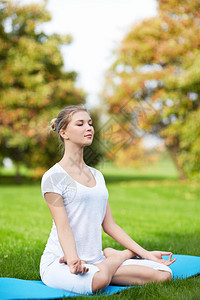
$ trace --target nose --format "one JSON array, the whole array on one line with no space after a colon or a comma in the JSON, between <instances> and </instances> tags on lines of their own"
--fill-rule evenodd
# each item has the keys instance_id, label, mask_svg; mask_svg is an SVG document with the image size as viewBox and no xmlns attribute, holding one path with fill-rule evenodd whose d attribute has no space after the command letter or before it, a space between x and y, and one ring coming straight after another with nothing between
<instances>
[{"instance_id":1,"label":"nose","mask_svg":"<svg viewBox=\"0 0 200 300\"><path fill-rule=\"evenodd\" d=\"M94 131L93 127L88 124L86 128L86 132L85 130L86 133L84 134L92 134L93 136Z\"/></svg>"},{"instance_id":2,"label":"nose","mask_svg":"<svg viewBox=\"0 0 200 300\"><path fill-rule=\"evenodd\" d=\"M91 131L92 129L92 128L88 123L87 125L87 131Z\"/></svg>"}]
</instances>

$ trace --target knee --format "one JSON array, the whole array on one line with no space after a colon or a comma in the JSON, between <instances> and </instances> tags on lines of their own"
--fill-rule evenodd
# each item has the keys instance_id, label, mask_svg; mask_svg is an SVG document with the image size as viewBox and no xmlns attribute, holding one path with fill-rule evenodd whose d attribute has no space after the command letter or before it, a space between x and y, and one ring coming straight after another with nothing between
<instances>
[{"instance_id":1,"label":"knee","mask_svg":"<svg viewBox=\"0 0 200 300\"><path fill-rule=\"evenodd\" d=\"M94 276L92 283L92 291L95 292L102 289L106 288L109 284L110 282L109 277L105 272L99 271L101 272L97 272Z\"/></svg>"},{"instance_id":2,"label":"knee","mask_svg":"<svg viewBox=\"0 0 200 300\"><path fill-rule=\"evenodd\" d=\"M168 281L172 279L172 276L170 272L164 271L159 271L159 273L157 277L157 281L159 282L163 282Z\"/></svg>"}]
</instances>

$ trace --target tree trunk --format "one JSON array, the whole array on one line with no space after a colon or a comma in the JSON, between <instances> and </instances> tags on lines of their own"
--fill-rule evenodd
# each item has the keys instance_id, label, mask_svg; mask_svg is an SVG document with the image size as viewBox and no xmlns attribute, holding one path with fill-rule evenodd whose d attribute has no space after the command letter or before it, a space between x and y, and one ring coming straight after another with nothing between
<instances>
[{"instance_id":1,"label":"tree trunk","mask_svg":"<svg viewBox=\"0 0 200 300\"><path fill-rule=\"evenodd\" d=\"M181 180L186 180L187 178L184 172L182 167L180 165L177 158L178 150L179 149L178 146L173 146L169 147L169 145L167 148L172 159L176 166L178 173L180 181Z\"/></svg>"},{"instance_id":2,"label":"tree trunk","mask_svg":"<svg viewBox=\"0 0 200 300\"><path fill-rule=\"evenodd\" d=\"M21 178L20 169L20 165L17 161L16 164L16 172L15 179L16 183L21 183Z\"/></svg>"}]
</instances>

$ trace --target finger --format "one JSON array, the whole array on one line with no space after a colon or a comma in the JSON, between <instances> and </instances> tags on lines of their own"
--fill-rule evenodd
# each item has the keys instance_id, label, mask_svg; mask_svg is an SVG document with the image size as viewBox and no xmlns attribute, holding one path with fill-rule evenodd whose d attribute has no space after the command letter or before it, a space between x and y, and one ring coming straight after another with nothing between
<instances>
[{"instance_id":1,"label":"finger","mask_svg":"<svg viewBox=\"0 0 200 300\"><path fill-rule=\"evenodd\" d=\"M171 260L172 254L172 252L169 256L168 260L162 259L162 263L166 265L168 265L168 264Z\"/></svg>"},{"instance_id":2,"label":"finger","mask_svg":"<svg viewBox=\"0 0 200 300\"><path fill-rule=\"evenodd\" d=\"M169 256L168 261L171 261L172 256L172 252Z\"/></svg>"},{"instance_id":3,"label":"finger","mask_svg":"<svg viewBox=\"0 0 200 300\"><path fill-rule=\"evenodd\" d=\"M170 265L176 261L176 258L174 258L174 259L170 261Z\"/></svg>"},{"instance_id":4,"label":"finger","mask_svg":"<svg viewBox=\"0 0 200 300\"><path fill-rule=\"evenodd\" d=\"M76 273L80 273L82 269L81 266L80 261L76 261L76 264L75 262L74 266L76 270Z\"/></svg>"},{"instance_id":5,"label":"finger","mask_svg":"<svg viewBox=\"0 0 200 300\"><path fill-rule=\"evenodd\" d=\"M176 260L176 258L174 258L174 259L170 261L166 261L166 265L168 266L175 262Z\"/></svg>"},{"instance_id":6,"label":"finger","mask_svg":"<svg viewBox=\"0 0 200 300\"><path fill-rule=\"evenodd\" d=\"M78 259L73 263L76 264L81 264L81 260L79 259Z\"/></svg>"},{"instance_id":7,"label":"finger","mask_svg":"<svg viewBox=\"0 0 200 300\"><path fill-rule=\"evenodd\" d=\"M76 269L72 268L70 268L70 272L73 274L76 274Z\"/></svg>"},{"instance_id":8,"label":"finger","mask_svg":"<svg viewBox=\"0 0 200 300\"><path fill-rule=\"evenodd\" d=\"M81 264L78 266L78 272L81 273L82 273L83 268Z\"/></svg>"},{"instance_id":9,"label":"finger","mask_svg":"<svg viewBox=\"0 0 200 300\"><path fill-rule=\"evenodd\" d=\"M72 263L74 264L70 266L70 270L72 272L70 273L77 274L78 270L78 267L76 262L74 263Z\"/></svg>"},{"instance_id":10,"label":"finger","mask_svg":"<svg viewBox=\"0 0 200 300\"><path fill-rule=\"evenodd\" d=\"M75 271L76 269L76 274L80 273L80 269L79 266L76 266Z\"/></svg>"},{"instance_id":11,"label":"finger","mask_svg":"<svg viewBox=\"0 0 200 300\"><path fill-rule=\"evenodd\" d=\"M83 268L84 272L85 273L89 271L89 268L88 268L84 266Z\"/></svg>"},{"instance_id":12,"label":"finger","mask_svg":"<svg viewBox=\"0 0 200 300\"><path fill-rule=\"evenodd\" d=\"M65 263L64 257L62 257L59 259L59 263Z\"/></svg>"},{"instance_id":13,"label":"finger","mask_svg":"<svg viewBox=\"0 0 200 300\"><path fill-rule=\"evenodd\" d=\"M162 250L161 255L169 255L173 253L171 252L163 252Z\"/></svg>"}]
</instances>

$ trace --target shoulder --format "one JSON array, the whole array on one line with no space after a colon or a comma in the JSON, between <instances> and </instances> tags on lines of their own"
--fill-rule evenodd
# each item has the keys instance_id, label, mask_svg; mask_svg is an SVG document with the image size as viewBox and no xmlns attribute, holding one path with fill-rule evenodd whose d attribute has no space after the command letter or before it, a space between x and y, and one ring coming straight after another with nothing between
<instances>
[{"instance_id":1,"label":"shoulder","mask_svg":"<svg viewBox=\"0 0 200 300\"><path fill-rule=\"evenodd\" d=\"M55 164L43 174L42 178L42 182L48 178L53 177L51 176L55 177L53 175L57 173L58 173L59 170L58 169L57 164Z\"/></svg>"},{"instance_id":2,"label":"shoulder","mask_svg":"<svg viewBox=\"0 0 200 300\"><path fill-rule=\"evenodd\" d=\"M41 188L43 196L47 192L52 192L57 193L62 195L64 187L63 186L65 183L66 185L66 179L62 172L58 167L57 164L55 164L48 170L43 174L41 182Z\"/></svg>"},{"instance_id":3,"label":"shoulder","mask_svg":"<svg viewBox=\"0 0 200 300\"><path fill-rule=\"evenodd\" d=\"M61 168L60 169L57 163L54 165L48 170L44 173L42 177L41 184L42 187L52 185L50 186L54 185L58 187L60 187L67 183L65 182L70 180L67 178L69 177L66 173L65 174Z\"/></svg>"},{"instance_id":4,"label":"shoulder","mask_svg":"<svg viewBox=\"0 0 200 300\"><path fill-rule=\"evenodd\" d=\"M57 162L55 165L54 165L48 170L44 173L42 177L41 184L42 186L47 185L54 185L62 189L71 184L72 184L73 180L59 165Z\"/></svg>"},{"instance_id":5,"label":"shoulder","mask_svg":"<svg viewBox=\"0 0 200 300\"><path fill-rule=\"evenodd\" d=\"M94 176L98 176L100 178L105 182L104 176L101 171L95 168L94 167L88 166L92 172Z\"/></svg>"}]
</instances>

